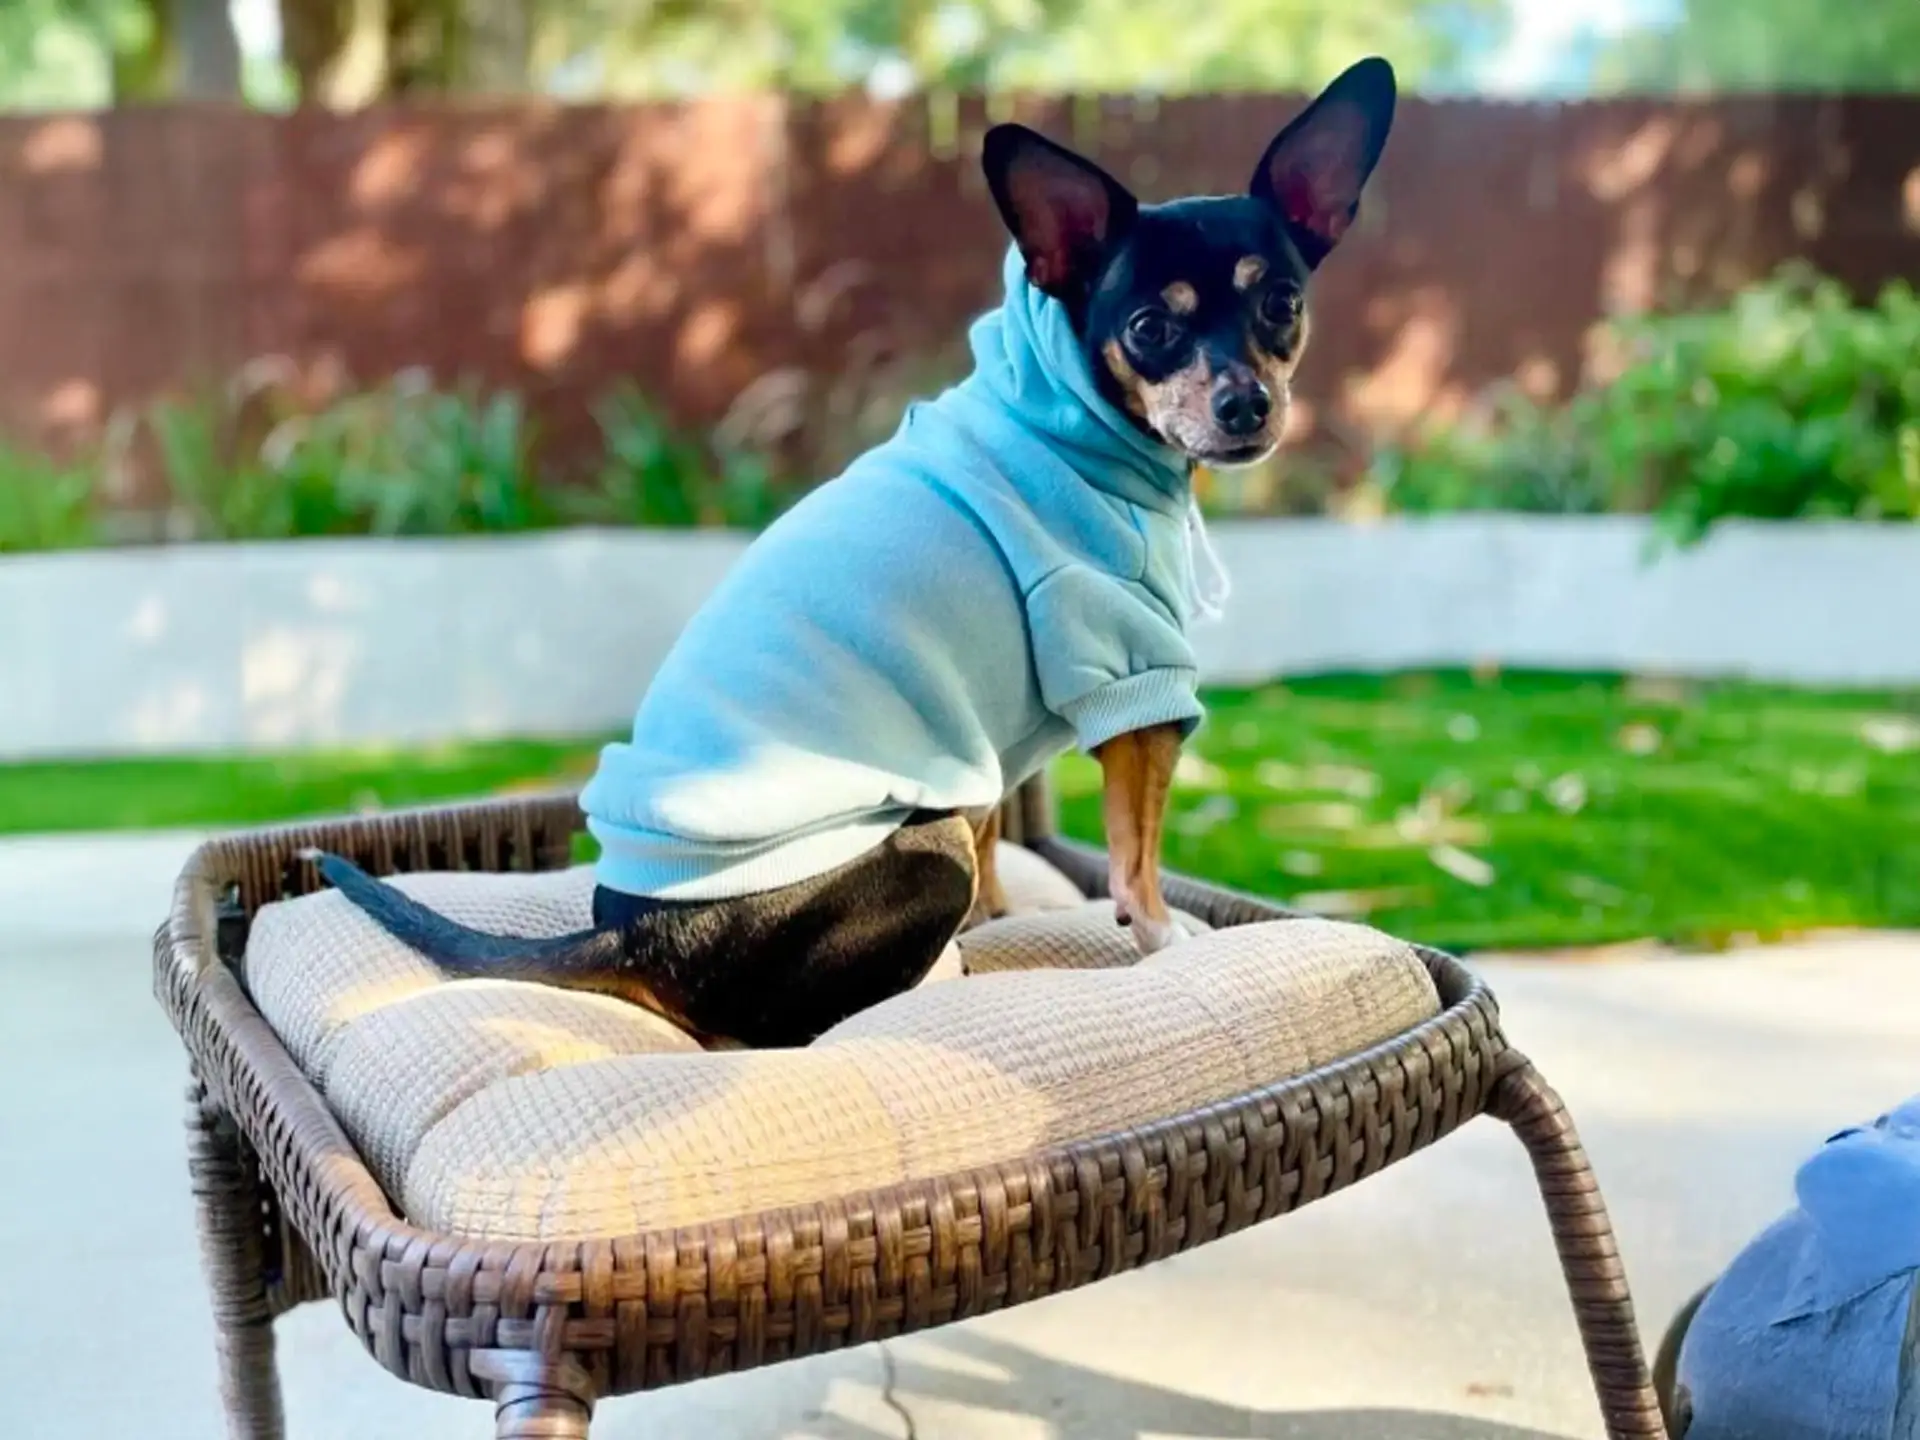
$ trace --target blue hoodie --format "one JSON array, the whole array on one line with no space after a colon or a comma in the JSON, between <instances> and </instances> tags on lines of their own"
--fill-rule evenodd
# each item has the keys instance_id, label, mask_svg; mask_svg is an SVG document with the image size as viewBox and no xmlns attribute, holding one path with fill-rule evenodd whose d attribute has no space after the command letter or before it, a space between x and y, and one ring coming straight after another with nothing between
<instances>
[{"instance_id":1,"label":"blue hoodie","mask_svg":"<svg viewBox=\"0 0 1920 1440\"><path fill-rule=\"evenodd\" d=\"M680 636L640 703L630 742L607 745L580 801L602 850L597 881L625 894L707 901L763 891L825 873L883 841L912 811L987 808L1074 743L1087 751L1126 731L1176 721L1189 733L1202 717L1186 624L1195 587L1188 538L1189 468L1182 454L1145 436L1102 398L1062 305L1029 286L1017 251L1008 252L1005 302L972 326L973 374L935 400L910 406L896 434L804 499L756 539Z\"/></svg>"}]
</instances>

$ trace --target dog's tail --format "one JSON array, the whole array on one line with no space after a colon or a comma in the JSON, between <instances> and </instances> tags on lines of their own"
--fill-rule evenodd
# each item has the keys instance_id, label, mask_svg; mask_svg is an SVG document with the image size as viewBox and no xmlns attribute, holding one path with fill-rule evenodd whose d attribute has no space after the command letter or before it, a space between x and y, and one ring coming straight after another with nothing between
<instances>
[{"instance_id":1,"label":"dog's tail","mask_svg":"<svg viewBox=\"0 0 1920 1440\"><path fill-rule=\"evenodd\" d=\"M533 980L567 988L606 990L619 973L622 941L618 931L596 928L550 938L508 937L470 928L445 917L346 859L327 852L308 852L325 879L392 936L417 951L440 968L464 977Z\"/></svg>"}]
</instances>

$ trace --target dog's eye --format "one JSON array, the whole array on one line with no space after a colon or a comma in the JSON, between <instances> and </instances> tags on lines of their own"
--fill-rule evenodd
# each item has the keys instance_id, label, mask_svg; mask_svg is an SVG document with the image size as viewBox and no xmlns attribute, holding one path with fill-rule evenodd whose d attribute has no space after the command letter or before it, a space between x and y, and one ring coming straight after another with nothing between
<instances>
[{"instance_id":1,"label":"dog's eye","mask_svg":"<svg viewBox=\"0 0 1920 1440\"><path fill-rule=\"evenodd\" d=\"M1149 351L1163 349L1171 345L1180 333L1178 323L1165 311L1149 308L1136 313L1128 323L1127 331L1129 339L1139 348Z\"/></svg>"},{"instance_id":2,"label":"dog's eye","mask_svg":"<svg viewBox=\"0 0 1920 1440\"><path fill-rule=\"evenodd\" d=\"M1259 313L1264 322L1277 329L1283 329L1290 326L1300 318L1302 307L1302 295L1297 289L1281 286L1270 289L1263 293L1259 302Z\"/></svg>"}]
</instances>

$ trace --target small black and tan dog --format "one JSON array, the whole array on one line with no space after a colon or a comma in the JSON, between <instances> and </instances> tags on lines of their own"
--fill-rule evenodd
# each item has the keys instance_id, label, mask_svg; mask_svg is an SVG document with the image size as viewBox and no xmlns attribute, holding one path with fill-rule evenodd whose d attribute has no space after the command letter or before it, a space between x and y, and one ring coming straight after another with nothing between
<instances>
[{"instance_id":1,"label":"small black and tan dog","mask_svg":"<svg viewBox=\"0 0 1920 1440\"><path fill-rule=\"evenodd\" d=\"M1177 933L1157 881L1162 821L1179 746L1200 718L1184 624L1193 607L1191 468L1254 463L1278 445L1308 332L1308 281L1352 223L1393 121L1393 71L1376 58L1349 68L1267 146L1246 193L1145 206L1101 168L1022 126L997 126L984 139L985 178L1015 242L1002 330L975 327L976 377L907 419L898 436L761 535L714 602L772 623L737 627L722 645L700 619L653 682L622 763L630 780L616 820L648 825L641 882L610 886L603 862L591 930L547 942L488 935L455 924L338 857L320 856L324 876L389 931L447 970L606 992L653 1009L712 1043L803 1044L844 1018L919 983L959 927L1003 907L992 867L997 799L1076 741L1102 764L1111 895L1143 952L1164 947ZM754 766L767 755L811 757L839 789L756 784ZM779 836L733 828L725 816L688 825L690 793L737 813L768 801L785 828ZM683 762L717 728L738 736L715 744L740 763L687 776ZM830 715L817 693L832 683L847 691ZM1022 324L1030 344L1010 362L1008 337ZM919 761L904 762L901 735L912 734ZM696 875L688 854L723 857ZM913 554L894 532L939 549Z\"/></svg>"}]
</instances>

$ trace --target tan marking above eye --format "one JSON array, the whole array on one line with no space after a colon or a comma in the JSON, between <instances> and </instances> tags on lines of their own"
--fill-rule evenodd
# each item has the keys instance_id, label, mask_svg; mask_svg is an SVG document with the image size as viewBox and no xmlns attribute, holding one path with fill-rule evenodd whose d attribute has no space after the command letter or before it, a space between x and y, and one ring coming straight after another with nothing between
<instances>
[{"instance_id":1,"label":"tan marking above eye","mask_svg":"<svg viewBox=\"0 0 1920 1440\"><path fill-rule=\"evenodd\" d=\"M1265 275L1267 268L1267 261L1259 255L1245 255L1237 262L1233 274L1233 283L1237 291L1244 291L1254 285Z\"/></svg>"},{"instance_id":2,"label":"tan marking above eye","mask_svg":"<svg viewBox=\"0 0 1920 1440\"><path fill-rule=\"evenodd\" d=\"M1186 281L1175 281L1166 286L1161 293L1161 297L1171 311L1177 315L1190 315L1198 308L1198 296L1194 287Z\"/></svg>"}]
</instances>

